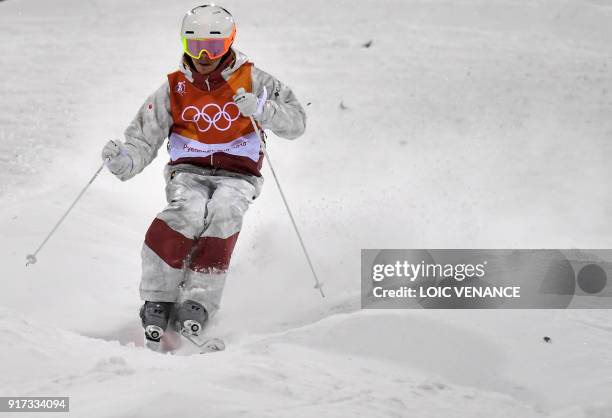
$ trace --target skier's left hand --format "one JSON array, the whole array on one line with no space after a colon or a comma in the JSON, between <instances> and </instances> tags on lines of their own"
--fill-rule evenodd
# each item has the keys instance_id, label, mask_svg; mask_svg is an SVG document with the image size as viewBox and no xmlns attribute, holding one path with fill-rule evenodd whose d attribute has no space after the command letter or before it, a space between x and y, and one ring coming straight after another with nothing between
<instances>
[{"instance_id":1,"label":"skier's left hand","mask_svg":"<svg viewBox=\"0 0 612 418\"><path fill-rule=\"evenodd\" d=\"M267 93L264 86L264 91L259 99L254 93L246 92L244 88L239 88L233 98L234 103L237 105L242 115L246 117L256 117L261 115L266 99Z\"/></svg>"}]
</instances>

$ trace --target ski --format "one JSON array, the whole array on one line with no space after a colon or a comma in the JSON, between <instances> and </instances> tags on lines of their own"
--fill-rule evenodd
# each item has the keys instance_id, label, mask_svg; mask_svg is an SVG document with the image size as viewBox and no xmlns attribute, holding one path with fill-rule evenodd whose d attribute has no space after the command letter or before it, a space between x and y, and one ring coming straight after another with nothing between
<instances>
[{"instance_id":1,"label":"ski","mask_svg":"<svg viewBox=\"0 0 612 418\"><path fill-rule=\"evenodd\" d=\"M216 352L225 350L225 345L224 341L218 338L206 338L197 334L193 334L185 330L181 330L181 335L186 339L193 344L200 350L200 354L203 354L212 352Z\"/></svg>"}]
</instances>

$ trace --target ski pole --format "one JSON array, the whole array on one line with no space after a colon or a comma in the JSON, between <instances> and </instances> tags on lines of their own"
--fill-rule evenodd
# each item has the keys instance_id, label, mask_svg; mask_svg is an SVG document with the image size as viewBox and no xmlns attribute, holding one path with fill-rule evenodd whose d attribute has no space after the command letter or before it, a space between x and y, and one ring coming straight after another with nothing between
<instances>
[{"instance_id":1,"label":"ski pole","mask_svg":"<svg viewBox=\"0 0 612 418\"><path fill-rule=\"evenodd\" d=\"M272 164L271 160L264 144L262 147L264 155L267 161L280 194L293 226L314 278L315 282L314 288L319 290L322 297L326 297L322 289L323 284L319 280L308 252L298 227L283 191L279 181ZM256 133L259 135L259 129L252 116L249 118Z\"/></svg>"},{"instance_id":2,"label":"ski pole","mask_svg":"<svg viewBox=\"0 0 612 418\"><path fill-rule=\"evenodd\" d=\"M40 245L36 251L32 254L27 255L26 259L27 259L26 267L31 264L36 264L37 260L36 256L50 238L55 232L59 226L64 220L76 204L81 198L89 187L93 182L105 166L106 161L101 165L87 184L82 190L74 201L60 219L55 225Z\"/></svg>"}]
</instances>

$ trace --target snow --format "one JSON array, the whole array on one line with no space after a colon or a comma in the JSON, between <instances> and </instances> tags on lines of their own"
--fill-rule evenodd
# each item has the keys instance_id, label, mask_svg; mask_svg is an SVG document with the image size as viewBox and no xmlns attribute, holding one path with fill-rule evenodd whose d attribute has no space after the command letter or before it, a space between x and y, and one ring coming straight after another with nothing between
<instances>
[{"instance_id":1,"label":"snow","mask_svg":"<svg viewBox=\"0 0 612 418\"><path fill-rule=\"evenodd\" d=\"M36 264L25 269L25 261L99 166L99 151L106 140L119 137L139 106L176 66L179 57L178 24L192 2L133 1L11 0L0 2L0 83L3 99L0 105L0 255L0 359L0 393L4 396L70 396L72 415L81 417L149 417L190 414L213 416L267 416L582 417L612 417L612 325L608 311L588 310L549 311L360 311L359 304L360 248L604 248L609 246L611 201L608 186L612 129L610 83L611 6L605 1L428 0L337 2L227 1L239 24L237 44L256 64L288 83L307 107L309 122L306 135L294 142L271 137L269 151L328 295L325 301L319 296L268 170L262 195L247 213L220 311L209 332L227 340L227 351L203 356L165 356L143 350L138 315L139 252L145 230L164 203L162 174L165 152L137 178L123 184L104 171L41 253Z\"/></svg>"}]
</instances>

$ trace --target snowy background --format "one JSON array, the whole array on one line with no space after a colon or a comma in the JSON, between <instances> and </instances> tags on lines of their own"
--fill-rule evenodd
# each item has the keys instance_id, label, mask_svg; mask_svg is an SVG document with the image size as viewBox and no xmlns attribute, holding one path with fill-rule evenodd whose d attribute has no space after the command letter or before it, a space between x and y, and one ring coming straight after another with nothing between
<instances>
[{"instance_id":1,"label":"snowy background","mask_svg":"<svg viewBox=\"0 0 612 418\"><path fill-rule=\"evenodd\" d=\"M25 269L25 255L32 252L98 167L100 149L107 140L119 137L143 101L177 66L181 52L178 33L183 13L196 4L188 1L146 1L8 0L0 2L0 396L70 396L72 417L160 417L185 414L216 417L407 416L432 417L612 417L612 320L608 311L359 311L360 248L610 248L612 204L609 188L612 146L611 3L606 0L513 0L291 1L225 1L239 23L236 45L259 66L289 84L307 108L309 122L306 134L294 143L270 136L269 150L328 294L324 301L312 287L309 272L269 172L262 195L250 209L236 249L222 309L209 331L227 340L228 351L204 356L164 356L143 350L138 315L139 252L146 228L164 205L162 169L167 159L164 151L141 175L124 184L105 171L40 255L38 264Z\"/></svg>"}]
</instances>

